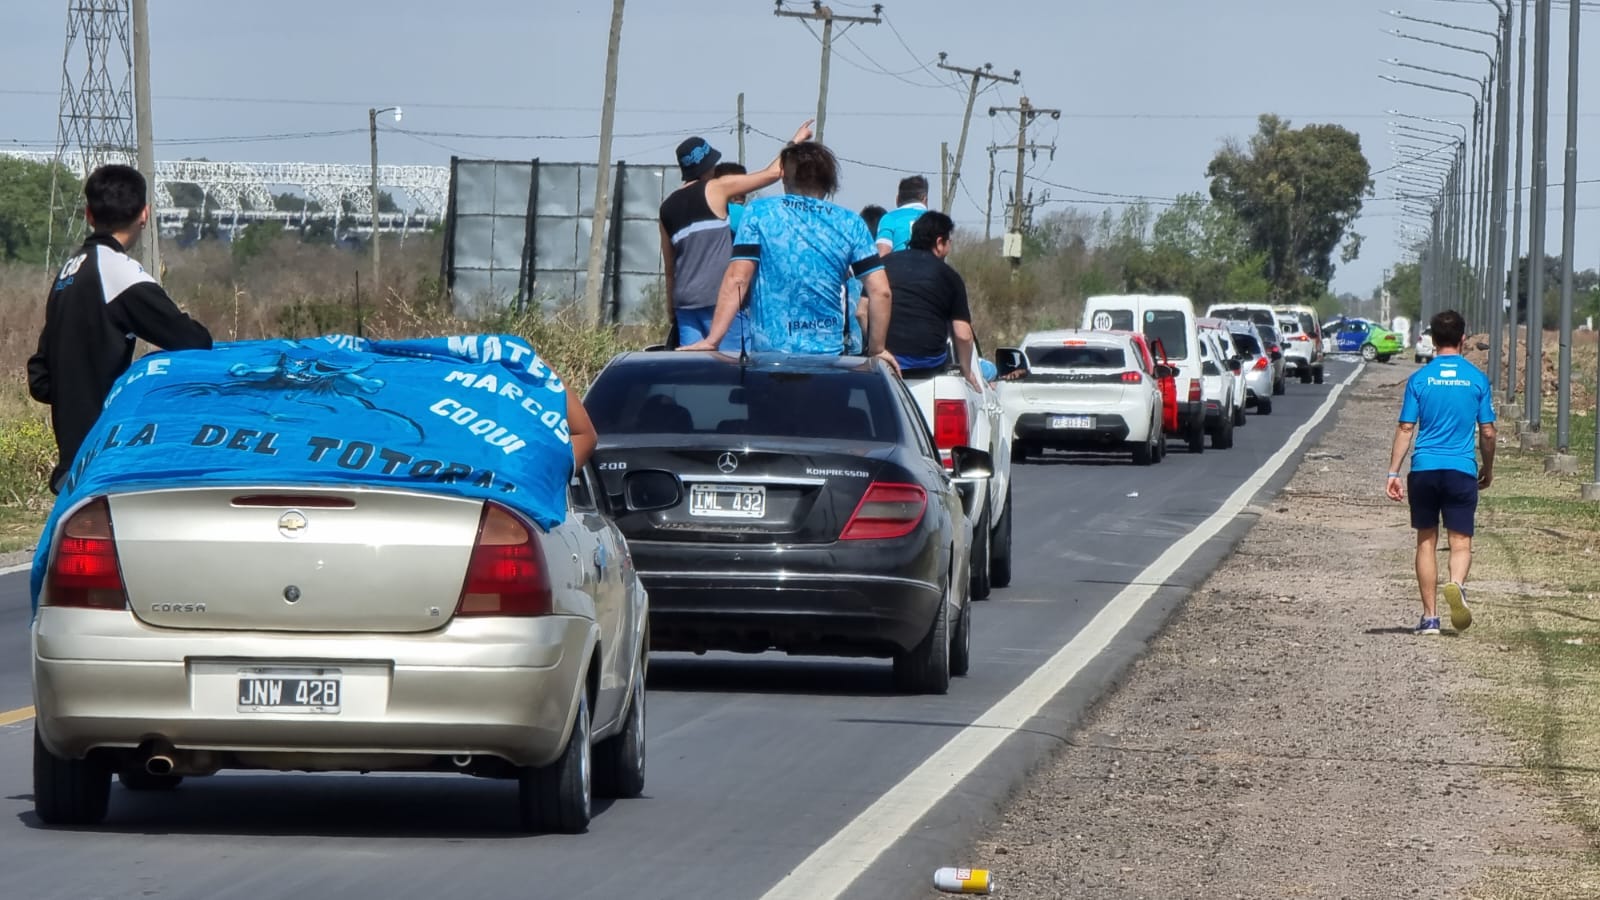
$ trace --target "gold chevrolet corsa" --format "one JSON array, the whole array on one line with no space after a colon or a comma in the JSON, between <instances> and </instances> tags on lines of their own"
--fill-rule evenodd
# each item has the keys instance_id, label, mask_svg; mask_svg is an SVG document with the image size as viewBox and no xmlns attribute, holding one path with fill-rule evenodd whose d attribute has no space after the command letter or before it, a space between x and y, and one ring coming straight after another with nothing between
<instances>
[{"instance_id":1,"label":"gold chevrolet corsa","mask_svg":"<svg viewBox=\"0 0 1600 900\"><path fill-rule=\"evenodd\" d=\"M647 598L590 470L573 479L565 521L546 533L513 509L493 502L394 489L192 487L117 493L89 498L64 516L53 540L32 637L35 702L34 790L37 815L50 824L91 824L106 816L113 774L130 790L163 790L222 769L456 772L518 781L521 823L529 830L579 832L590 822L592 792L629 798L642 792L644 779Z\"/></svg>"}]
</instances>

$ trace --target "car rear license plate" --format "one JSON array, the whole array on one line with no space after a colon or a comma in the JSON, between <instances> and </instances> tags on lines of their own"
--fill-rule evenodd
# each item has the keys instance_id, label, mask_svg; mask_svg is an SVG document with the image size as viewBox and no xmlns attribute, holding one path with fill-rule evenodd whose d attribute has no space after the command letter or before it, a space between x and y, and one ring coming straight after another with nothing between
<instances>
[{"instance_id":1,"label":"car rear license plate","mask_svg":"<svg viewBox=\"0 0 1600 900\"><path fill-rule=\"evenodd\" d=\"M342 682L340 669L240 669L238 675L238 712L284 712L336 714L340 712L342 700Z\"/></svg>"},{"instance_id":2,"label":"car rear license plate","mask_svg":"<svg viewBox=\"0 0 1600 900\"><path fill-rule=\"evenodd\" d=\"M759 519L764 517L766 495L764 486L742 486L715 484L697 484L691 486L690 501L690 512L691 516L725 518Z\"/></svg>"},{"instance_id":3,"label":"car rear license plate","mask_svg":"<svg viewBox=\"0 0 1600 900\"><path fill-rule=\"evenodd\" d=\"M1081 416L1057 415L1049 417L1048 427L1052 429L1092 429L1094 425L1093 416Z\"/></svg>"}]
</instances>

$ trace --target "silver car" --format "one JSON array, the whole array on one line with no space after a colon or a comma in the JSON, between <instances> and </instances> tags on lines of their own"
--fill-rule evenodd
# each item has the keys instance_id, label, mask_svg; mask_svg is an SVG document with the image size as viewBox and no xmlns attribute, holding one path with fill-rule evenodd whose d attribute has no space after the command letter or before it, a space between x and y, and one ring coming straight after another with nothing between
<instances>
[{"instance_id":1,"label":"silver car","mask_svg":"<svg viewBox=\"0 0 1600 900\"><path fill-rule=\"evenodd\" d=\"M1273 374L1270 395L1282 395L1286 393L1286 368L1287 364L1284 354L1283 336L1277 327L1257 324L1256 329L1257 336L1264 345L1269 359L1269 367Z\"/></svg>"},{"instance_id":2,"label":"silver car","mask_svg":"<svg viewBox=\"0 0 1600 900\"><path fill-rule=\"evenodd\" d=\"M48 571L32 633L35 706L34 787L36 813L49 824L92 824L106 816L112 774L129 790L157 790L224 769L456 772L518 781L521 824L528 830L582 832L590 821L593 794L636 797L644 788L647 597L590 472L572 480L566 519L547 533L500 503L398 489L180 486L89 497L63 519L48 550Z\"/></svg>"},{"instance_id":3,"label":"silver car","mask_svg":"<svg viewBox=\"0 0 1600 900\"><path fill-rule=\"evenodd\" d=\"M1246 391L1246 407L1255 409L1259 415L1271 415L1272 402L1274 371L1273 362L1264 347L1255 326L1244 322L1231 322L1228 328L1241 361L1242 375Z\"/></svg>"}]
</instances>

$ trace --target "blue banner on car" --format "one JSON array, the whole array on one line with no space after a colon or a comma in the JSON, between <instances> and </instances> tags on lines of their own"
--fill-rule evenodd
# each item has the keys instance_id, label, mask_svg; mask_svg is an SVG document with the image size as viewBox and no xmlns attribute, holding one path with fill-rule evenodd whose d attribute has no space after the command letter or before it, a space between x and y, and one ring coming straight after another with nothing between
<instances>
[{"instance_id":1,"label":"blue banner on car","mask_svg":"<svg viewBox=\"0 0 1600 900\"><path fill-rule=\"evenodd\" d=\"M299 340L269 340L220 343L212 350L152 354L137 361L112 389L101 416L81 448L44 529L32 570L32 598L37 608L57 519L85 499L115 491L209 485L346 486L406 489L493 500L517 510L548 531L565 518L567 489L573 468L565 385L525 341L510 335L481 335L380 342L341 335Z\"/></svg>"}]
</instances>

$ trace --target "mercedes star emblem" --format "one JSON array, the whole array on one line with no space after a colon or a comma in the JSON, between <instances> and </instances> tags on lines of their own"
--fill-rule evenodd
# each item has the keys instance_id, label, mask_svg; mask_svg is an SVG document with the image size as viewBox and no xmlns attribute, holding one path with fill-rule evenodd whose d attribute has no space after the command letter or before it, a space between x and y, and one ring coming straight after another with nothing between
<instances>
[{"instance_id":1,"label":"mercedes star emblem","mask_svg":"<svg viewBox=\"0 0 1600 900\"><path fill-rule=\"evenodd\" d=\"M724 474L731 474L736 471L739 465L738 458L731 452L724 452L719 458L717 462L718 469Z\"/></svg>"}]
</instances>

